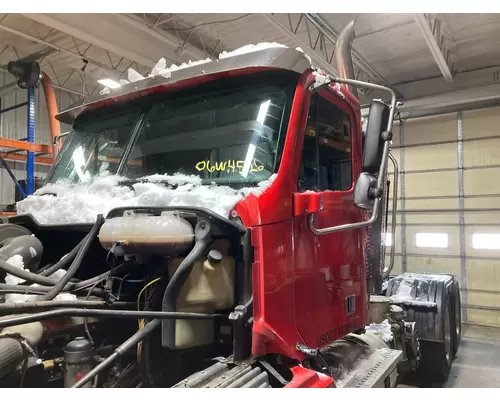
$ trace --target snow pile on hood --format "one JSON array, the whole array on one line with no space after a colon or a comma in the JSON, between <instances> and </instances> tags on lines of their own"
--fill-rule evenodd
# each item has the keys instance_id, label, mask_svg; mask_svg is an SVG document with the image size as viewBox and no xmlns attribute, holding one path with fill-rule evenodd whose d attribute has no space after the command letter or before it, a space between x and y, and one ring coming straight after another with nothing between
<instances>
[{"instance_id":1,"label":"snow pile on hood","mask_svg":"<svg viewBox=\"0 0 500 400\"><path fill-rule=\"evenodd\" d=\"M423 280L405 278L404 275L393 279L395 279L394 285L397 285L395 294L389 297L391 303L412 305L424 307L435 307L438 305L429 299L425 285L429 284L427 281Z\"/></svg>"},{"instance_id":2,"label":"snow pile on hood","mask_svg":"<svg viewBox=\"0 0 500 400\"><path fill-rule=\"evenodd\" d=\"M17 203L17 214L32 214L40 224L49 225L94 223L98 214L106 216L111 209L126 206L164 207L171 206L192 206L206 208L226 218L237 203L251 194L258 196L264 192L271 184L276 176L271 176L268 180L260 182L257 187L247 187L237 190L226 186L208 185L202 185L199 176L173 175L154 175L142 178L139 183L133 183L132 188L119 184L127 179L114 175L98 177L88 183L78 183L74 184L63 180L45 186L26 198ZM166 185L176 186L174 188Z\"/></svg>"},{"instance_id":3,"label":"snow pile on hood","mask_svg":"<svg viewBox=\"0 0 500 400\"><path fill-rule=\"evenodd\" d=\"M23 303L29 301L37 301L42 299L43 295L39 295L10 293L5 295L5 303ZM29 270L24 269L24 263L21 255L14 255L6 261L9 264L20 269L28 271ZM55 297L54 300L65 301L78 300L76 295L68 293L61 293ZM25 281L24 280L10 274L6 274L5 283L11 285L17 285ZM53 273L50 277L60 280L66 273L66 270L61 269ZM42 286L38 284L33 284L29 286L33 288Z\"/></svg>"},{"instance_id":4,"label":"snow pile on hood","mask_svg":"<svg viewBox=\"0 0 500 400\"><path fill-rule=\"evenodd\" d=\"M390 342L393 338L393 334L391 330L391 326L388 320L387 319L385 320L379 324L373 323L368 326L365 327L365 331L374 334L378 336L386 343Z\"/></svg>"}]
</instances>

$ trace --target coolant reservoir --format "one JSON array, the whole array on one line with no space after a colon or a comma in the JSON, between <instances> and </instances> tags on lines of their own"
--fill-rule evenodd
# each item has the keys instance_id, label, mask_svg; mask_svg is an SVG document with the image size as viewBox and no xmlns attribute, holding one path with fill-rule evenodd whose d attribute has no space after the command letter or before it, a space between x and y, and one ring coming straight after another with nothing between
<instances>
[{"instance_id":1,"label":"coolant reservoir","mask_svg":"<svg viewBox=\"0 0 500 400\"><path fill-rule=\"evenodd\" d=\"M122 217L118 217L107 219L101 228L99 234L99 239L101 244L105 249L110 250L116 245L119 245L124 254L137 254L139 253L161 255L165 256L172 255L177 255L186 251L194 244L194 230L191 224L186 220L171 212L165 212L158 216L143 214L136 214L131 211L126 211Z\"/></svg>"},{"instance_id":2,"label":"coolant reservoir","mask_svg":"<svg viewBox=\"0 0 500 400\"><path fill-rule=\"evenodd\" d=\"M234 276L235 262L233 257L223 255L217 250L212 249L208 254L207 258L198 260L194 265L192 270L182 288L179 294L177 302L177 308L189 307L208 304L219 310L234 307ZM169 276L171 277L182 261L182 258L174 258L169 266Z\"/></svg>"},{"instance_id":3,"label":"coolant reservoir","mask_svg":"<svg viewBox=\"0 0 500 400\"><path fill-rule=\"evenodd\" d=\"M184 312L212 313L218 310L226 309L234 307L234 283L235 265L234 258L218 250L212 249L206 258L198 260L194 265L178 296L176 306L177 311ZM210 320L176 320L176 333L175 348L181 348L192 347L212 343L214 339L214 322ZM171 277L182 262L183 258L174 258L169 265L169 276Z\"/></svg>"},{"instance_id":4,"label":"coolant reservoir","mask_svg":"<svg viewBox=\"0 0 500 400\"><path fill-rule=\"evenodd\" d=\"M214 320L176 320L175 348L179 349L191 347L212 344L214 341L215 331ZM214 311L213 307L201 306L196 307L184 307L178 311L194 313L213 313Z\"/></svg>"}]
</instances>

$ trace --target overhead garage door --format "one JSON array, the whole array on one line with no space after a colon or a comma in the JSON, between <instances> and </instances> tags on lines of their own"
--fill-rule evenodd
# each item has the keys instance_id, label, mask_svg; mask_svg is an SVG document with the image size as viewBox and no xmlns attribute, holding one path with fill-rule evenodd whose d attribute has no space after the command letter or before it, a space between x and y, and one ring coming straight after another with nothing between
<instances>
[{"instance_id":1,"label":"overhead garage door","mask_svg":"<svg viewBox=\"0 0 500 400\"><path fill-rule=\"evenodd\" d=\"M458 276L462 286L463 318L469 323L500 327L500 108L495 108L406 120L394 126L393 154L400 164L398 211L395 248L396 260L393 275L405 271L411 272L452 273Z\"/></svg>"}]
</instances>

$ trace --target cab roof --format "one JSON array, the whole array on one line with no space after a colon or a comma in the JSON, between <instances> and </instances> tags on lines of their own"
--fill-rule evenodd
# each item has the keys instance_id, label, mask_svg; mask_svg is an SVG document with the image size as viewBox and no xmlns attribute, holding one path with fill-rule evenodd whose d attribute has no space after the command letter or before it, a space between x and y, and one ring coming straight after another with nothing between
<instances>
[{"instance_id":1,"label":"cab roof","mask_svg":"<svg viewBox=\"0 0 500 400\"><path fill-rule=\"evenodd\" d=\"M216 60L201 62L196 62L191 65L183 66L177 69L172 69L163 73L123 85L104 94L94 95L79 101L60 113L55 117L60 121L67 124L72 124L76 117L88 109L99 108L113 102L119 102L142 96L161 88L185 80L219 74L224 72L249 69L278 69L296 72L301 74L312 67L310 59L306 54L299 49L295 49L284 47L268 47L263 49L258 49L247 52L235 51L233 55L229 54Z\"/></svg>"}]
</instances>

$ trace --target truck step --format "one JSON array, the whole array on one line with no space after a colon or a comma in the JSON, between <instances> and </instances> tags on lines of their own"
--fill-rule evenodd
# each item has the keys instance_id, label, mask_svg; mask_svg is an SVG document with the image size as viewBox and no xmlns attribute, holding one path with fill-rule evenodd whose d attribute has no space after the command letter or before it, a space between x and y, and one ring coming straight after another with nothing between
<instances>
[{"instance_id":1,"label":"truck step","mask_svg":"<svg viewBox=\"0 0 500 400\"><path fill-rule=\"evenodd\" d=\"M243 363L239 365L233 366L223 362L219 362L206 369L198 372L185 379L174 386L174 388L270 388L267 372L254 363Z\"/></svg>"},{"instance_id":2,"label":"truck step","mask_svg":"<svg viewBox=\"0 0 500 400\"><path fill-rule=\"evenodd\" d=\"M359 362L357 366L351 371L342 380L336 380L336 386L339 388L368 388L385 387L386 378L390 379L390 386L394 387L397 374L397 365L403 354L403 351L386 348L382 348L374 351L369 357Z\"/></svg>"}]
</instances>

